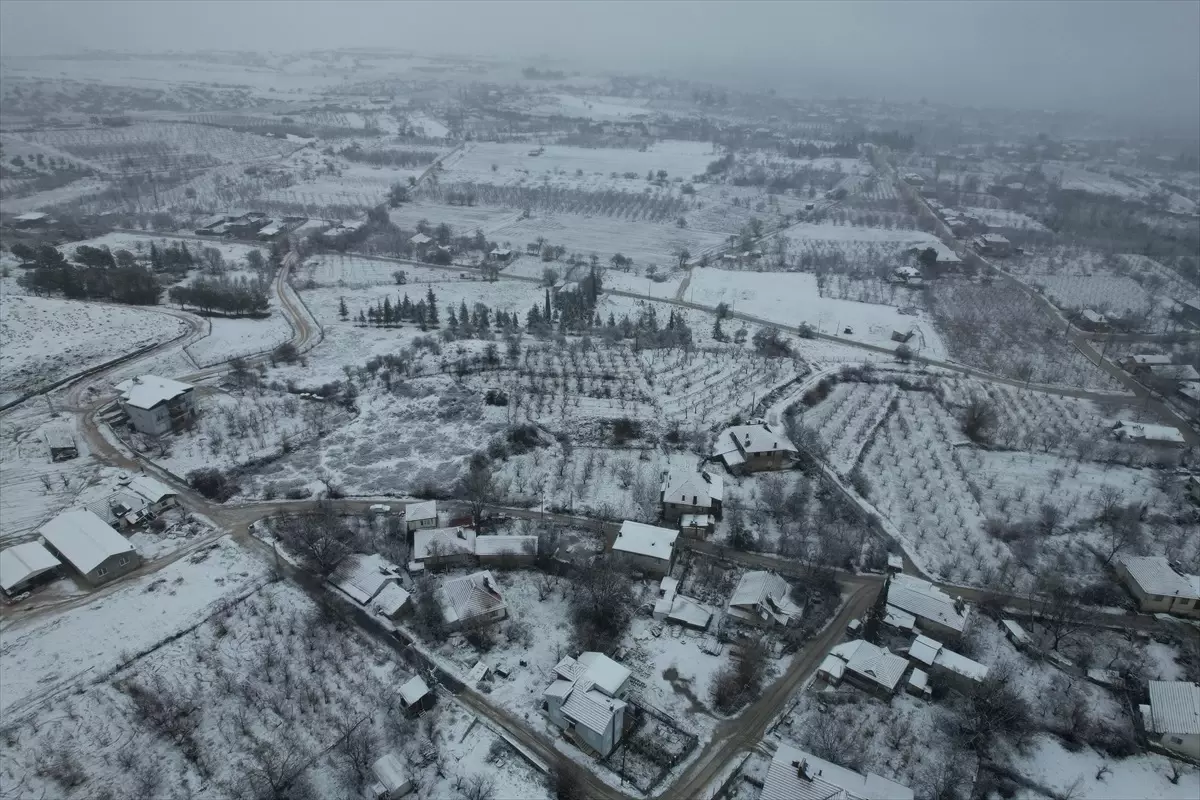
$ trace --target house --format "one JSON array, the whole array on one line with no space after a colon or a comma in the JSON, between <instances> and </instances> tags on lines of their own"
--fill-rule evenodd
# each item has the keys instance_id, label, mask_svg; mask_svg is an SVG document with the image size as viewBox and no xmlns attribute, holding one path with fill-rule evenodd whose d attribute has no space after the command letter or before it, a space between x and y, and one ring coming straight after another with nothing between
<instances>
[{"instance_id":1,"label":"house","mask_svg":"<svg viewBox=\"0 0 1200 800\"><path fill-rule=\"evenodd\" d=\"M495 247L488 255L490 260L502 263L507 263L512 258L513 254L510 249Z\"/></svg>"},{"instance_id":2,"label":"house","mask_svg":"<svg viewBox=\"0 0 1200 800\"><path fill-rule=\"evenodd\" d=\"M72 430L62 426L53 426L46 429L44 436L52 461L57 462L74 459L79 456L76 440Z\"/></svg>"},{"instance_id":3,"label":"house","mask_svg":"<svg viewBox=\"0 0 1200 800\"><path fill-rule=\"evenodd\" d=\"M126 531L141 525L153 518L154 514L150 511L149 503L145 498L129 490L127 486L122 485L101 500L87 503L84 507L102 520L106 524L120 531Z\"/></svg>"},{"instance_id":4,"label":"house","mask_svg":"<svg viewBox=\"0 0 1200 800\"><path fill-rule=\"evenodd\" d=\"M436 528L438 519L436 500L428 501L410 504L406 507L406 527L409 532L424 528Z\"/></svg>"},{"instance_id":5,"label":"house","mask_svg":"<svg viewBox=\"0 0 1200 800\"><path fill-rule=\"evenodd\" d=\"M683 514L679 521L680 532L683 537L705 539L712 533L715 527L716 520L714 516L706 514Z\"/></svg>"},{"instance_id":6,"label":"house","mask_svg":"<svg viewBox=\"0 0 1200 800\"><path fill-rule=\"evenodd\" d=\"M750 571L743 574L729 601L727 612L729 617L747 624L766 627L786 626L800 617L803 609L790 601L791 587L783 578L773 572L759 571Z\"/></svg>"},{"instance_id":7,"label":"house","mask_svg":"<svg viewBox=\"0 0 1200 800\"><path fill-rule=\"evenodd\" d=\"M261 241L272 241L279 238L288 231L288 224L281 220L272 220L257 232L257 238Z\"/></svg>"},{"instance_id":8,"label":"house","mask_svg":"<svg viewBox=\"0 0 1200 800\"><path fill-rule=\"evenodd\" d=\"M136 430L154 437L178 430L195 418L194 387L189 384L152 375L143 375L120 383L115 387L120 393L119 404L128 416L130 424Z\"/></svg>"},{"instance_id":9,"label":"house","mask_svg":"<svg viewBox=\"0 0 1200 800\"><path fill-rule=\"evenodd\" d=\"M327 581L362 606L370 604L388 585L399 585L399 568L389 563L377 555L352 553L341 560Z\"/></svg>"},{"instance_id":10,"label":"house","mask_svg":"<svg viewBox=\"0 0 1200 800\"><path fill-rule=\"evenodd\" d=\"M177 505L178 494L163 483L152 477L145 475L139 475L129 480L125 485L126 489L145 501L147 509L153 514L157 515Z\"/></svg>"},{"instance_id":11,"label":"house","mask_svg":"<svg viewBox=\"0 0 1200 800\"><path fill-rule=\"evenodd\" d=\"M1157 745L1194 759L1200 759L1200 684L1184 681L1149 681L1149 704L1139 706L1148 738Z\"/></svg>"},{"instance_id":12,"label":"house","mask_svg":"<svg viewBox=\"0 0 1200 800\"><path fill-rule=\"evenodd\" d=\"M695 630L703 631L707 629L713 615L710 609L699 602L678 593L679 580L671 577L664 577L661 582L658 599L654 603L652 615L655 620L676 623Z\"/></svg>"},{"instance_id":13,"label":"house","mask_svg":"<svg viewBox=\"0 0 1200 800\"><path fill-rule=\"evenodd\" d=\"M1140 610L1147 613L1168 613L1195 618L1200 616L1200 576L1189 574L1175 569L1169 560L1160 556L1152 557L1122 556L1115 561L1115 569L1118 576L1137 602Z\"/></svg>"},{"instance_id":14,"label":"house","mask_svg":"<svg viewBox=\"0 0 1200 800\"><path fill-rule=\"evenodd\" d=\"M432 238L423 233L419 232L409 239L409 243L419 250L426 248L429 244L433 242Z\"/></svg>"},{"instance_id":15,"label":"house","mask_svg":"<svg viewBox=\"0 0 1200 800\"><path fill-rule=\"evenodd\" d=\"M1194 416L1200 413L1200 383L1192 383L1188 382L1179 386L1177 390L1177 394L1182 405L1186 407Z\"/></svg>"},{"instance_id":16,"label":"house","mask_svg":"<svg viewBox=\"0 0 1200 800\"><path fill-rule=\"evenodd\" d=\"M26 542L0 551L0 590L10 597L24 592L41 579L53 577L62 563L39 542Z\"/></svg>"},{"instance_id":17,"label":"house","mask_svg":"<svg viewBox=\"0 0 1200 800\"><path fill-rule=\"evenodd\" d=\"M507 614L507 608L494 577L490 572L485 570L445 581L436 593L445 623L453 630L490 624L505 618Z\"/></svg>"},{"instance_id":18,"label":"house","mask_svg":"<svg viewBox=\"0 0 1200 800\"><path fill-rule=\"evenodd\" d=\"M1121 360L1121 366L1127 371L1134 374L1147 373L1152 366L1164 366L1172 364L1171 356L1168 355L1143 353L1130 355Z\"/></svg>"},{"instance_id":19,"label":"house","mask_svg":"<svg viewBox=\"0 0 1200 800\"><path fill-rule=\"evenodd\" d=\"M675 543L680 531L626 520L622 524L614 541L611 550L625 558L635 569L651 574L665 575L670 572L675 554Z\"/></svg>"},{"instance_id":20,"label":"house","mask_svg":"<svg viewBox=\"0 0 1200 800\"><path fill-rule=\"evenodd\" d=\"M1012 246L1010 241L1002 235L994 233L985 233L975 239L974 243L977 250L983 255L1006 256L1012 252Z\"/></svg>"},{"instance_id":21,"label":"house","mask_svg":"<svg viewBox=\"0 0 1200 800\"><path fill-rule=\"evenodd\" d=\"M1179 384L1192 383L1200 381L1200 373L1193 366L1186 364L1171 364L1167 365L1153 365L1148 368L1149 377L1164 384L1174 383Z\"/></svg>"},{"instance_id":22,"label":"house","mask_svg":"<svg viewBox=\"0 0 1200 800\"><path fill-rule=\"evenodd\" d=\"M565 656L555 668L556 678L544 692L543 703L549 720L577 744L601 758L608 756L615 750L625 730L627 704L625 699L631 674L629 669L600 653L584 652L576 659Z\"/></svg>"},{"instance_id":23,"label":"house","mask_svg":"<svg viewBox=\"0 0 1200 800\"><path fill-rule=\"evenodd\" d=\"M438 567L467 564L471 563L476 551L476 532L470 528L455 527L453 528L423 528L414 532L410 557L412 561Z\"/></svg>"},{"instance_id":24,"label":"house","mask_svg":"<svg viewBox=\"0 0 1200 800\"><path fill-rule=\"evenodd\" d=\"M375 596L371 603L371 609L390 620L396 621L409 612L412 608L411 595L396 582L388 582Z\"/></svg>"},{"instance_id":25,"label":"house","mask_svg":"<svg viewBox=\"0 0 1200 800\"><path fill-rule=\"evenodd\" d=\"M912 790L901 784L870 772L863 774L838 766L792 746L780 743L775 750L759 795L759 800L913 800L915 795Z\"/></svg>"},{"instance_id":26,"label":"house","mask_svg":"<svg viewBox=\"0 0 1200 800\"><path fill-rule=\"evenodd\" d=\"M205 236L220 235L224 232L226 223L233 221L235 217L223 214L209 217L201 221L199 225L194 232L197 236Z\"/></svg>"},{"instance_id":27,"label":"house","mask_svg":"<svg viewBox=\"0 0 1200 800\"><path fill-rule=\"evenodd\" d=\"M1106 331L1109 327L1109 322L1104 315L1089 308L1085 308L1080 314L1077 323L1080 328L1090 331Z\"/></svg>"},{"instance_id":28,"label":"house","mask_svg":"<svg viewBox=\"0 0 1200 800\"><path fill-rule=\"evenodd\" d=\"M1178 429L1170 426L1145 423L1137 423L1125 420L1120 420L1113 426L1112 433L1113 437L1118 440L1137 443L1146 445L1156 451L1168 453L1186 447L1186 441Z\"/></svg>"},{"instance_id":29,"label":"house","mask_svg":"<svg viewBox=\"0 0 1200 800\"><path fill-rule=\"evenodd\" d=\"M92 512L84 509L71 509L56 516L40 528L39 532L49 549L60 558L68 563L90 584L94 586L110 581L135 569L141 562L141 558L133 546L115 530Z\"/></svg>"},{"instance_id":30,"label":"house","mask_svg":"<svg viewBox=\"0 0 1200 800\"><path fill-rule=\"evenodd\" d=\"M270 220L263 212L250 212L230 221L225 224L224 235L230 238L253 238Z\"/></svg>"},{"instance_id":31,"label":"house","mask_svg":"<svg viewBox=\"0 0 1200 800\"><path fill-rule=\"evenodd\" d=\"M908 661L902 657L864 640L853 640L835 646L826 660L834 658L844 663L838 667L824 663L819 671L829 680L835 672L841 672L836 681L830 680L835 685L842 680L886 700L895 694L900 681L908 667Z\"/></svg>"},{"instance_id":32,"label":"house","mask_svg":"<svg viewBox=\"0 0 1200 800\"><path fill-rule=\"evenodd\" d=\"M930 634L944 638L955 638L965 633L970 615L970 606L960 599L952 597L928 581L901 574L892 576L887 585L887 612L895 611L892 621L900 622L911 618L916 627Z\"/></svg>"},{"instance_id":33,"label":"house","mask_svg":"<svg viewBox=\"0 0 1200 800\"><path fill-rule=\"evenodd\" d=\"M661 513L664 520L677 521L684 515L710 515L719 520L721 516L721 508L723 492L723 481L721 477L704 471L678 469L663 472L660 490Z\"/></svg>"},{"instance_id":34,"label":"house","mask_svg":"<svg viewBox=\"0 0 1200 800\"><path fill-rule=\"evenodd\" d=\"M536 535L490 535L486 536L477 536L475 542L475 555L481 565L500 563L513 566L531 564L536 560L538 552L538 539Z\"/></svg>"},{"instance_id":35,"label":"house","mask_svg":"<svg viewBox=\"0 0 1200 800\"><path fill-rule=\"evenodd\" d=\"M373 800L397 800L411 793L414 789L414 784L402 760L395 753L387 753L373 763L371 769L375 779L369 788L369 797Z\"/></svg>"},{"instance_id":36,"label":"house","mask_svg":"<svg viewBox=\"0 0 1200 800\"><path fill-rule=\"evenodd\" d=\"M50 216L43 212L28 212L15 216L12 220L14 227L25 228L39 227L50 222Z\"/></svg>"},{"instance_id":37,"label":"house","mask_svg":"<svg viewBox=\"0 0 1200 800\"><path fill-rule=\"evenodd\" d=\"M429 686L420 676L415 676L400 686L399 693L402 707L410 713L418 713L432 708L435 698Z\"/></svg>"},{"instance_id":38,"label":"house","mask_svg":"<svg viewBox=\"0 0 1200 800\"><path fill-rule=\"evenodd\" d=\"M891 274L891 281L899 283L908 283L911 281L920 281L922 277L921 271L915 267L911 266L901 266L893 270Z\"/></svg>"},{"instance_id":39,"label":"house","mask_svg":"<svg viewBox=\"0 0 1200 800\"><path fill-rule=\"evenodd\" d=\"M798 453L797 448L782 434L775 431L765 423L760 422L752 424L733 426L724 430L718 437L712 457L721 459L730 472L744 474L767 470L779 470L791 467Z\"/></svg>"},{"instance_id":40,"label":"house","mask_svg":"<svg viewBox=\"0 0 1200 800\"><path fill-rule=\"evenodd\" d=\"M948 649L939 642L927 636L918 635L909 649L909 659L927 668L931 674L939 677L958 691L965 693L974 685L983 681L988 673L988 667Z\"/></svg>"}]
</instances>

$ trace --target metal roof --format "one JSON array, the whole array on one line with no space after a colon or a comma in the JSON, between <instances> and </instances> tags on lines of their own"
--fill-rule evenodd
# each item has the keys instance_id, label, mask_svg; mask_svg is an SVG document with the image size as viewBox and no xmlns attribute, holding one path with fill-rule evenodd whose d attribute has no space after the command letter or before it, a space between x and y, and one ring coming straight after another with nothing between
<instances>
[{"instance_id":1,"label":"metal roof","mask_svg":"<svg viewBox=\"0 0 1200 800\"><path fill-rule=\"evenodd\" d=\"M62 563L39 542L26 542L0 551L0 588L6 592L19 585L59 566Z\"/></svg>"},{"instance_id":2,"label":"metal roof","mask_svg":"<svg viewBox=\"0 0 1200 800\"><path fill-rule=\"evenodd\" d=\"M79 571L83 573L90 572L110 557L126 553L136 554L135 547L93 512L82 509L71 509L56 516L39 529L40 535Z\"/></svg>"},{"instance_id":3,"label":"metal roof","mask_svg":"<svg viewBox=\"0 0 1200 800\"><path fill-rule=\"evenodd\" d=\"M625 552L667 560L671 558L675 540L679 535L679 531L626 520L622 524L612 547L613 551Z\"/></svg>"},{"instance_id":4,"label":"metal roof","mask_svg":"<svg viewBox=\"0 0 1200 800\"><path fill-rule=\"evenodd\" d=\"M922 635L917 637L909 648L909 657L926 665L932 665L936 659L939 651L942 649L942 644L928 637Z\"/></svg>"},{"instance_id":5,"label":"metal roof","mask_svg":"<svg viewBox=\"0 0 1200 800\"><path fill-rule=\"evenodd\" d=\"M663 502L709 507L713 501L721 501L723 493L723 482L720 477L703 471L677 469L666 474L660 488Z\"/></svg>"},{"instance_id":6,"label":"metal roof","mask_svg":"<svg viewBox=\"0 0 1200 800\"><path fill-rule=\"evenodd\" d=\"M411 595L397 583L387 583L373 599L373 606L381 613L387 616L393 616L401 610L410 599Z\"/></svg>"},{"instance_id":7,"label":"metal roof","mask_svg":"<svg viewBox=\"0 0 1200 800\"><path fill-rule=\"evenodd\" d=\"M362 605L366 605L380 593L386 585L398 582L399 568L376 555L355 554L347 555L340 563L330 577L329 582Z\"/></svg>"},{"instance_id":8,"label":"metal roof","mask_svg":"<svg viewBox=\"0 0 1200 800\"><path fill-rule=\"evenodd\" d=\"M372 771L379 782L388 792L393 792L406 786L409 782L406 769L402 760L393 753L387 753L372 764Z\"/></svg>"},{"instance_id":9,"label":"metal roof","mask_svg":"<svg viewBox=\"0 0 1200 800\"><path fill-rule=\"evenodd\" d=\"M436 522L437 514L436 500L430 500L406 505L406 518L408 521L417 520L434 519Z\"/></svg>"},{"instance_id":10,"label":"metal roof","mask_svg":"<svg viewBox=\"0 0 1200 800\"><path fill-rule=\"evenodd\" d=\"M894 689L908 666L907 660L869 642L863 641L847 662L847 669L864 676L890 690Z\"/></svg>"},{"instance_id":11,"label":"metal roof","mask_svg":"<svg viewBox=\"0 0 1200 800\"><path fill-rule=\"evenodd\" d=\"M1182 574L1175 571L1165 557L1148 557L1124 556L1119 561L1130 577L1148 595L1194 598L1200 598L1200 576Z\"/></svg>"},{"instance_id":12,"label":"metal roof","mask_svg":"<svg viewBox=\"0 0 1200 800\"><path fill-rule=\"evenodd\" d=\"M399 690L401 698L407 705L411 705L417 702L423 697L429 694L430 690L425 681L419 676L415 676L400 686Z\"/></svg>"},{"instance_id":13,"label":"metal roof","mask_svg":"<svg viewBox=\"0 0 1200 800\"><path fill-rule=\"evenodd\" d=\"M537 535L489 535L487 536L478 536L475 541L475 554L482 557L510 555L537 555Z\"/></svg>"},{"instance_id":14,"label":"metal roof","mask_svg":"<svg viewBox=\"0 0 1200 800\"><path fill-rule=\"evenodd\" d=\"M448 623L471 619L505 608L505 603L498 590L496 582L490 571L483 571L446 581L441 589L443 615Z\"/></svg>"},{"instance_id":15,"label":"metal roof","mask_svg":"<svg viewBox=\"0 0 1200 800\"><path fill-rule=\"evenodd\" d=\"M775 751L759 796L761 800L912 800L915 796L911 789L873 773L861 774L834 764L786 744L780 744Z\"/></svg>"},{"instance_id":16,"label":"metal roof","mask_svg":"<svg viewBox=\"0 0 1200 800\"><path fill-rule=\"evenodd\" d=\"M560 709L563 715L579 724L599 734L604 733L610 725L615 714L627 705L623 701L609 697L589 686L587 681L578 682Z\"/></svg>"},{"instance_id":17,"label":"metal roof","mask_svg":"<svg viewBox=\"0 0 1200 800\"><path fill-rule=\"evenodd\" d=\"M1149 691L1151 714L1150 719L1154 732L1162 734L1175 734L1200 735L1200 684L1177 681L1149 681Z\"/></svg>"},{"instance_id":18,"label":"metal roof","mask_svg":"<svg viewBox=\"0 0 1200 800\"><path fill-rule=\"evenodd\" d=\"M931 583L911 576L897 575L892 580L888 588L887 603L920 618L936 622L959 632L963 631L966 626L968 611L965 605L962 613L957 611L954 599Z\"/></svg>"},{"instance_id":19,"label":"metal roof","mask_svg":"<svg viewBox=\"0 0 1200 800\"><path fill-rule=\"evenodd\" d=\"M151 409L160 403L165 402L192 390L193 386L183 382L148 374L129 379L114 387L121 392L123 401L128 405L143 409Z\"/></svg>"}]
</instances>

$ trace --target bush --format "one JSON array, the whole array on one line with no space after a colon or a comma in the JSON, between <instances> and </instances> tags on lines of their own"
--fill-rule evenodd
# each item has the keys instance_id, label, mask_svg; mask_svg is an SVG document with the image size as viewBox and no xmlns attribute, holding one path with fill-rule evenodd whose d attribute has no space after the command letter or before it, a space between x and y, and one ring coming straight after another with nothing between
<instances>
[{"instance_id":1,"label":"bush","mask_svg":"<svg viewBox=\"0 0 1200 800\"><path fill-rule=\"evenodd\" d=\"M640 421L626 417L616 420L613 424L613 439L615 444L619 446L623 445L642 436L642 426Z\"/></svg>"},{"instance_id":2,"label":"bush","mask_svg":"<svg viewBox=\"0 0 1200 800\"><path fill-rule=\"evenodd\" d=\"M189 486L206 498L212 500L223 503L241 491L239 485L229 476L215 468L205 468L191 471L187 476Z\"/></svg>"},{"instance_id":3,"label":"bush","mask_svg":"<svg viewBox=\"0 0 1200 800\"><path fill-rule=\"evenodd\" d=\"M275 361L282 363L289 364L294 363L299 360L299 354L295 345L290 342L285 342L277 347L273 352L272 356Z\"/></svg>"}]
</instances>

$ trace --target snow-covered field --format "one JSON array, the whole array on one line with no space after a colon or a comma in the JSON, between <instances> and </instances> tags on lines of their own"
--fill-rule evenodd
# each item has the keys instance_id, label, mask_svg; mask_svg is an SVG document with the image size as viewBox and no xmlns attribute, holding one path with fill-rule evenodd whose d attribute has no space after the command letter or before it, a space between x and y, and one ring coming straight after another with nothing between
<instances>
[{"instance_id":1,"label":"snow-covered field","mask_svg":"<svg viewBox=\"0 0 1200 800\"><path fill-rule=\"evenodd\" d=\"M579 253L586 257L595 253L604 264L616 253L624 254L643 272L652 264L662 271L673 267L677 261L677 252L686 248L695 258L725 244L727 232L705 230L693 227L681 228L669 223L636 222L613 217L588 217L571 214L540 214L532 218L514 221L495 229L489 236L499 241L508 241L519 251L542 236L549 244L566 247L568 253ZM556 268L560 265L545 264Z\"/></svg>"},{"instance_id":2,"label":"snow-covered field","mask_svg":"<svg viewBox=\"0 0 1200 800\"><path fill-rule=\"evenodd\" d=\"M975 215L987 225L996 228L1045 233L1050 233L1049 229L1036 220L1022 213L1010 210L967 206L962 209L966 212Z\"/></svg>"},{"instance_id":3,"label":"snow-covered field","mask_svg":"<svg viewBox=\"0 0 1200 800\"><path fill-rule=\"evenodd\" d=\"M231 318L213 317L206 320L210 331L187 346L186 351L200 368L224 362L236 357L244 357L266 352L291 339L294 334L290 321L276 308L265 318Z\"/></svg>"},{"instance_id":4,"label":"snow-covered field","mask_svg":"<svg viewBox=\"0 0 1200 800\"><path fill-rule=\"evenodd\" d=\"M1200 772L1195 768L1177 762L1181 775L1176 783L1171 781L1172 767L1171 759L1155 754L1143 754L1124 759L1112 759L1089 747L1076 751L1069 750L1053 737L1041 735L1036 737L1028 753L1012 756L1011 765L1018 773L1063 796L1074 792L1073 796L1095 800L1125 800L1136 797L1155 798L1159 800L1191 800L1200 795ZM1043 794L1019 788L1016 797L1026 800L1042 800ZM1103 767L1107 771L1098 779Z\"/></svg>"},{"instance_id":5,"label":"snow-covered field","mask_svg":"<svg viewBox=\"0 0 1200 800\"><path fill-rule=\"evenodd\" d=\"M143 347L167 341L186 332L189 327L183 319L160 311L90 302L19 295L3 291L0 299L0 401L11 400L25 392L77 373Z\"/></svg>"}]
</instances>

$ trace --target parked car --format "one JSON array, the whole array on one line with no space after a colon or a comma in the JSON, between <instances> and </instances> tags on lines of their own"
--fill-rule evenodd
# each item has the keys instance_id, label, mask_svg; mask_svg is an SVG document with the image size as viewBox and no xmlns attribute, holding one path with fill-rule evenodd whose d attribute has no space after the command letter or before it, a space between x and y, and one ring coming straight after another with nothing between
<instances>
[{"instance_id":1,"label":"parked car","mask_svg":"<svg viewBox=\"0 0 1200 800\"><path fill-rule=\"evenodd\" d=\"M372 504L369 508L370 512L378 514L388 514L391 510L391 506L384 504Z\"/></svg>"}]
</instances>

